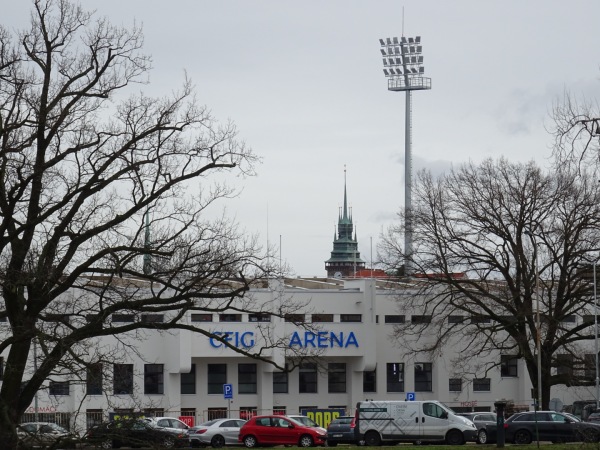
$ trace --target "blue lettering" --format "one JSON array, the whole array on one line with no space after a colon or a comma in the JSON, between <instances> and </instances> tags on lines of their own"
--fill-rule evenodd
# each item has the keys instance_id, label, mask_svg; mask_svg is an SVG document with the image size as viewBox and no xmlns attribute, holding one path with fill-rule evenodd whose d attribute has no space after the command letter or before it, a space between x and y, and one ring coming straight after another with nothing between
<instances>
[{"instance_id":1,"label":"blue lettering","mask_svg":"<svg viewBox=\"0 0 600 450\"><path fill-rule=\"evenodd\" d=\"M359 346L357 340L353 332L350 332L350 333L346 342L344 346L346 348L351 345L355 346L357 349Z\"/></svg>"},{"instance_id":2,"label":"blue lettering","mask_svg":"<svg viewBox=\"0 0 600 450\"><path fill-rule=\"evenodd\" d=\"M209 340L210 345L215 348L219 348L222 345L220 341L216 340L212 337ZM219 336L223 333L219 332L214 332L213 334L216 336Z\"/></svg>"},{"instance_id":3,"label":"blue lettering","mask_svg":"<svg viewBox=\"0 0 600 450\"><path fill-rule=\"evenodd\" d=\"M290 342L289 346L291 347L295 345L301 347L303 347L303 345L299 335L298 336L298 332L294 332L290 341Z\"/></svg>"},{"instance_id":4,"label":"blue lettering","mask_svg":"<svg viewBox=\"0 0 600 450\"><path fill-rule=\"evenodd\" d=\"M245 332L240 336L241 345L246 348L253 347L255 343L254 339L253 338L253 332ZM248 336L249 340L245 340Z\"/></svg>"},{"instance_id":5,"label":"blue lettering","mask_svg":"<svg viewBox=\"0 0 600 450\"><path fill-rule=\"evenodd\" d=\"M315 334L307 331L306 333L305 331L305 338L304 347L308 347L309 343L310 343L313 348L316 347L314 342L315 336Z\"/></svg>"},{"instance_id":6,"label":"blue lettering","mask_svg":"<svg viewBox=\"0 0 600 450\"><path fill-rule=\"evenodd\" d=\"M324 331L320 331L318 334L318 347L321 348L326 348L329 346L328 339L328 333Z\"/></svg>"},{"instance_id":7,"label":"blue lettering","mask_svg":"<svg viewBox=\"0 0 600 450\"><path fill-rule=\"evenodd\" d=\"M226 332L216 331L212 334L215 336L209 338L210 345L214 348L219 348L224 346L223 341L230 343L233 347L240 347L249 348L255 345L254 333L248 331L243 333L237 332Z\"/></svg>"}]
</instances>

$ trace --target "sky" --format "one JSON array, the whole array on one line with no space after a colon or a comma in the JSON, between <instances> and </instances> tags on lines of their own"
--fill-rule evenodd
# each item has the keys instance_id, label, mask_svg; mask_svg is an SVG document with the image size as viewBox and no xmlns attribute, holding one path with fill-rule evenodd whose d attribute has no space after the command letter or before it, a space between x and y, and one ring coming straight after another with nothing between
<instances>
[{"instance_id":1,"label":"sky","mask_svg":"<svg viewBox=\"0 0 600 450\"><path fill-rule=\"evenodd\" d=\"M83 0L81 4L118 25L143 24L146 52L153 57L150 84L142 88L149 95L165 95L179 87L186 73L193 80L200 102L207 105L217 119L235 121L241 137L262 160L255 177L230 181L242 190L238 198L227 201L227 210L249 234L258 233L262 243L281 244L279 253L295 276L325 276L324 261L330 257L346 175L348 200L356 228L361 256L369 264L377 259L377 245L383 230L394 224L404 205L404 93L388 91L381 58L379 38L422 36L425 75L432 79L432 90L413 92L412 103L413 172L426 168L438 174L464 162L503 157L516 162L533 160L542 166L548 165L552 144L550 113L566 92L594 103L600 98L600 2L596 0L317 0ZM28 19L31 1L0 0L0 23L16 29Z\"/></svg>"}]
</instances>

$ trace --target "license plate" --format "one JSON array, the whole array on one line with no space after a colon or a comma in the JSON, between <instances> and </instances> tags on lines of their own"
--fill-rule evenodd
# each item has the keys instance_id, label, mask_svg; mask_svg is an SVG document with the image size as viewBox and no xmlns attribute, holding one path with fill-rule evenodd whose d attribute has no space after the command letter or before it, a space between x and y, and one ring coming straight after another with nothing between
<instances>
[{"instance_id":1,"label":"license plate","mask_svg":"<svg viewBox=\"0 0 600 450\"><path fill-rule=\"evenodd\" d=\"M343 436L341 435L343 434L333 434L332 437L338 437L338 438Z\"/></svg>"}]
</instances>

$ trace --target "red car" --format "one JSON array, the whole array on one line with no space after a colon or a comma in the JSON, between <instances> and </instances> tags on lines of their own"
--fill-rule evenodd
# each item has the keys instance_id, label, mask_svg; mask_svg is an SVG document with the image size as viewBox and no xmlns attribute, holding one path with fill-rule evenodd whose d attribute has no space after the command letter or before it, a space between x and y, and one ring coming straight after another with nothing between
<instances>
[{"instance_id":1,"label":"red car","mask_svg":"<svg viewBox=\"0 0 600 450\"><path fill-rule=\"evenodd\" d=\"M277 415L270 416L257 416L252 418L241 427L238 439L246 448L251 448L263 445L269 446L276 445L289 445L303 447L309 447L317 445L324 445L326 441L326 432L320 429L306 426L299 422L289 417Z\"/></svg>"}]
</instances>

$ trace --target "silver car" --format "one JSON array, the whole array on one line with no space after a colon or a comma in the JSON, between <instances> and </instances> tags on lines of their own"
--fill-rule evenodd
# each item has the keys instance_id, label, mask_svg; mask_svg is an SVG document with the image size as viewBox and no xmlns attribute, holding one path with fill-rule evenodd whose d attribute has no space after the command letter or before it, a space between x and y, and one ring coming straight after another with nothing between
<instances>
[{"instance_id":1,"label":"silver car","mask_svg":"<svg viewBox=\"0 0 600 450\"><path fill-rule=\"evenodd\" d=\"M225 418L227 419L215 419L193 427L189 431L189 438L190 446L195 447L204 447L210 445L214 448L220 448L226 445L241 445L238 439L240 428L247 421L240 419Z\"/></svg>"}]
</instances>

